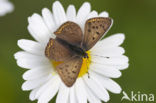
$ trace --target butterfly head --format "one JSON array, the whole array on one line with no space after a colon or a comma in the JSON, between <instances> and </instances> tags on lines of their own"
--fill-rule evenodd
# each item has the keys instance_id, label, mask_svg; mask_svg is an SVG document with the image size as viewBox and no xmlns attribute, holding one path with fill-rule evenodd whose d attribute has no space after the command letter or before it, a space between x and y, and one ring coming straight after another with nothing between
<instances>
[{"instance_id":1,"label":"butterfly head","mask_svg":"<svg viewBox=\"0 0 156 103\"><path fill-rule=\"evenodd\" d=\"M88 59L89 57L87 53L85 51L83 57Z\"/></svg>"}]
</instances>

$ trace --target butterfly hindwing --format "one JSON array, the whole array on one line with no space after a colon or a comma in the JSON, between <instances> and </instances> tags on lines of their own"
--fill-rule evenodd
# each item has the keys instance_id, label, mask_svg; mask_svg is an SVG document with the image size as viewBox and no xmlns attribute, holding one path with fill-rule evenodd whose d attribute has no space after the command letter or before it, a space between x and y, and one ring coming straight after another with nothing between
<instances>
[{"instance_id":1,"label":"butterfly hindwing","mask_svg":"<svg viewBox=\"0 0 156 103\"><path fill-rule=\"evenodd\" d=\"M78 56L74 56L76 57L72 57L72 58L57 66L56 69L62 80L68 87L71 87L75 82L77 78L81 68L82 64L82 58Z\"/></svg>"},{"instance_id":2,"label":"butterfly hindwing","mask_svg":"<svg viewBox=\"0 0 156 103\"><path fill-rule=\"evenodd\" d=\"M100 17L96 17L98 18L92 18L86 21L85 26L85 30L83 42L83 46L82 44L83 47L86 51L92 48L103 35L107 32L110 27L112 23L112 19L108 18Z\"/></svg>"},{"instance_id":3,"label":"butterfly hindwing","mask_svg":"<svg viewBox=\"0 0 156 103\"><path fill-rule=\"evenodd\" d=\"M72 50L71 52L69 48L69 47L64 44L60 42L56 39L53 39L51 38L48 43L45 51L45 55L51 60L60 61L64 61L69 58L73 56Z\"/></svg>"},{"instance_id":4,"label":"butterfly hindwing","mask_svg":"<svg viewBox=\"0 0 156 103\"><path fill-rule=\"evenodd\" d=\"M58 30L55 32L54 33L56 36L57 37L73 45L79 46L80 47L82 40L83 36L81 28L76 23L68 21L69 22L67 22L60 26Z\"/></svg>"}]
</instances>

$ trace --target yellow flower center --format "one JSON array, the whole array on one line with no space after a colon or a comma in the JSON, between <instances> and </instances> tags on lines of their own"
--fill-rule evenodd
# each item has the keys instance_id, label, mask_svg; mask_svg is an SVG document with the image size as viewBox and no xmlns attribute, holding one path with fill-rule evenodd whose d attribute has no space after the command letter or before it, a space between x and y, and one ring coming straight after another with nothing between
<instances>
[{"instance_id":1,"label":"yellow flower center","mask_svg":"<svg viewBox=\"0 0 156 103\"><path fill-rule=\"evenodd\" d=\"M87 51L88 57L90 58L83 58L83 62L79 73L78 77L82 77L84 74L88 73L88 70L91 63L91 58L90 51ZM60 64L64 62L62 61L57 62L55 61L51 61L52 64L55 69L56 69L56 67Z\"/></svg>"}]
</instances>

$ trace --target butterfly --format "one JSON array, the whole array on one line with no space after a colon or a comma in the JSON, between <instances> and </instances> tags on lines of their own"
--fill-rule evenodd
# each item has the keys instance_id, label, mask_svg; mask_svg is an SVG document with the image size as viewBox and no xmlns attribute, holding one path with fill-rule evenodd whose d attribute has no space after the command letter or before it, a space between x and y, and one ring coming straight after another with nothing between
<instances>
[{"instance_id":1,"label":"butterfly","mask_svg":"<svg viewBox=\"0 0 156 103\"><path fill-rule=\"evenodd\" d=\"M112 19L111 18L103 17L95 17L97 18L92 18L87 20L85 24L84 31L84 35L79 25L73 22L69 21L66 22L59 27L54 33L56 36L56 38L55 39L51 38L50 39L46 47L45 52L46 57L50 59L51 60L58 61L62 61L62 63L57 66L56 69L56 70L64 83L66 86L71 87L75 82L78 77L82 64L83 60L83 58L89 58L87 52L89 50L98 42L109 29L110 28L112 23Z\"/></svg>"}]
</instances>

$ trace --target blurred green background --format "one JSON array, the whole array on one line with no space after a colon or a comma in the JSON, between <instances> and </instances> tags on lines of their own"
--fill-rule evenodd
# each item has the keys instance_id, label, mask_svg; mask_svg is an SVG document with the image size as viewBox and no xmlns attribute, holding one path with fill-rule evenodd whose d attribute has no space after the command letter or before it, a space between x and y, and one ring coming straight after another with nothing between
<instances>
[{"instance_id":1,"label":"blurred green background","mask_svg":"<svg viewBox=\"0 0 156 103\"><path fill-rule=\"evenodd\" d=\"M114 24L110 31L108 32L107 36L120 32L125 33L126 39L123 45L126 51L126 55L130 58L130 65L128 69L123 71L123 74L121 78L114 80L120 84L122 88L129 96L131 91L145 93L147 94L152 93L156 95L156 52L156 0L88 0L92 6L92 10L94 9L100 12L105 10L109 12L110 16L114 19ZM28 26L27 17L36 12L41 14L41 9L45 7L51 9L51 6L54 0L10 0L14 3L15 7L14 12L3 17L0 17L0 103L36 103L36 101L32 102L29 99L29 92L25 92L21 90L21 86L24 81L22 78L22 74L26 71L25 70L17 66L15 60L13 56L14 53L20 50L17 46L17 40L24 38L28 39L32 39L27 30L27 24ZM78 10L79 6L80 7L85 0L60 0L65 8L70 4L74 4ZM121 101L122 94L117 95L110 93L111 98L109 103L120 103ZM124 99L123 103L132 103L125 100ZM54 103L54 100L50 102Z\"/></svg>"}]
</instances>

